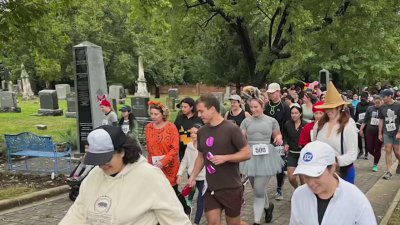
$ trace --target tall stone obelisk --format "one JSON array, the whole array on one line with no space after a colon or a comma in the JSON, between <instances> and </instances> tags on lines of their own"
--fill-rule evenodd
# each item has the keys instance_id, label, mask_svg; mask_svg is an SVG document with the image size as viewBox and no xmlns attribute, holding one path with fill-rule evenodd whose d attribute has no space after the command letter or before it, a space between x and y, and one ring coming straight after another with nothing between
<instances>
[{"instance_id":1,"label":"tall stone obelisk","mask_svg":"<svg viewBox=\"0 0 400 225\"><path fill-rule=\"evenodd\" d=\"M147 89L146 78L145 80L144 72L143 61L143 57L141 56L139 56L138 61L138 78L137 83L138 87L136 92L135 95L136 96L138 96L149 97L149 93Z\"/></svg>"},{"instance_id":2,"label":"tall stone obelisk","mask_svg":"<svg viewBox=\"0 0 400 225\"><path fill-rule=\"evenodd\" d=\"M149 116L148 113L148 106L147 102L149 101L150 94L147 89L146 78L145 80L144 73L143 60L142 56L139 56L138 61L138 78L137 83L138 87L136 92L135 93L134 97L131 98L132 113L140 120L147 120Z\"/></svg>"}]
</instances>

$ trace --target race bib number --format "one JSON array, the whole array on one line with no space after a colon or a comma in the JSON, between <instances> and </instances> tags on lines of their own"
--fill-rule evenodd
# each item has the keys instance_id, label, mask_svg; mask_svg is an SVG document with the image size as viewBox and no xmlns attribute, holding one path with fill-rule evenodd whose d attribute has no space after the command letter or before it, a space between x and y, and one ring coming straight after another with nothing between
<instances>
[{"instance_id":1,"label":"race bib number","mask_svg":"<svg viewBox=\"0 0 400 225\"><path fill-rule=\"evenodd\" d=\"M390 124L386 124L386 129L388 132L396 130L396 126L395 123L388 123Z\"/></svg>"},{"instance_id":2,"label":"race bib number","mask_svg":"<svg viewBox=\"0 0 400 225\"><path fill-rule=\"evenodd\" d=\"M108 125L108 121L109 120L106 119L102 120L102 125Z\"/></svg>"},{"instance_id":3,"label":"race bib number","mask_svg":"<svg viewBox=\"0 0 400 225\"><path fill-rule=\"evenodd\" d=\"M377 126L379 123L379 119L375 118L371 118L370 125Z\"/></svg>"},{"instance_id":4,"label":"race bib number","mask_svg":"<svg viewBox=\"0 0 400 225\"><path fill-rule=\"evenodd\" d=\"M358 121L360 121L364 120L365 116L365 113L360 113L358 117Z\"/></svg>"},{"instance_id":5,"label":"race bib number","mask_svg":"<svg viewBox=\"0 0 400 225\"><path fill-rule=\"evenodd\" d=\"M122 130L126 135L129 131L129 125L122 125L121 128Z\"/></svg>"},{"instance_id":6,"label":"race bib number","mask_svg":"<svg viewBox=\"0 0 400 225\"><path fill-rule=\"evenodd\" d=\"M154 165L165 157L165 155L161 155L163 156L152 156L152 164Z\"/></svg>"},{"instance_id":7,"label":"race bib number","mask_svg":"<svg viewBox=\"0 0 400 225\"><path fill-rule=\"evenodd\" d=\"M264 155L269 154L268 145L266 144L256 144L258 145L253 145L252 147L253 151L253 155Z\"/></svg>"},{"instance_id":8,"label":"race bib number","mask_svg":"<svg viewBox=\"0 0 400 225\"><path fill-rule=\"evenodd\" d=\"M276 146L275 148L278 154L282 156L284 156L285 155L284 146Z\"/></svg>"}]
</instances>

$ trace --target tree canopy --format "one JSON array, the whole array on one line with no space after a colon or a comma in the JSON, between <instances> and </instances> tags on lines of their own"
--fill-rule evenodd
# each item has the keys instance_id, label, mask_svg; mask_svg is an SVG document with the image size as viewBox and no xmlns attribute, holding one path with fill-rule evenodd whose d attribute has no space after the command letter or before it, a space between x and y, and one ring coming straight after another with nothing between
<instances>
[{"instance_id":1,"label":"tree canopy","mask_svg":"<svg viewBox=\"0 0 400 225\"><path fill-rule=\"evenodd\" d=\"M137 77L137 57L144 56L145 74L151 85L176 84L201 82L218 85L234 84L239 85L250 84L262 87L265 83L273 81L284 82L295 79L307 81L317 79L318 71L323 68L330 70L338 79L342 85L353 88L363 85L370 85L379 81L398 85L400 42L400 2L388 0L335 0L325 1L315 0L305 1L283 0L160 0L156 1L146 0L83 1L79 0L9 0L0 2L0 61L3 67L11 71L11 78L15 80L19 77L22 63L30 75L39 82L67 82L73 78L72 59L72 47L84 41L89 41L101 46L103 50L106 75L109 82L123 83L129 86L133 86Z\"/></svg>"}]
</instances>

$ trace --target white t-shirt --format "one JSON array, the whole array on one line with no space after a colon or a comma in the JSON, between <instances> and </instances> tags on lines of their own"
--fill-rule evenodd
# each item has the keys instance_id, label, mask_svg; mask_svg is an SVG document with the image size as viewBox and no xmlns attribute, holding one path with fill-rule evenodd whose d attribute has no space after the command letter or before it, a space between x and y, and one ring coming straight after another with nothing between
<instances>
[{"instance_id":1,"label":"white t-shirt","mask_svg":"<svg viewBox=\"0 0 400 225\"><path fill-rule=\"evenodd\" d=\"M377 225L377 221L370 203L366 196L354 185L347 182L337 176L339 183L335 193L329 203L322 220L321 225ZM295 190L292 196L291 203L291 212L290 225L319 225L318 218L317 198L310 188L305 184Z\"/></svg>"}]
</instances>

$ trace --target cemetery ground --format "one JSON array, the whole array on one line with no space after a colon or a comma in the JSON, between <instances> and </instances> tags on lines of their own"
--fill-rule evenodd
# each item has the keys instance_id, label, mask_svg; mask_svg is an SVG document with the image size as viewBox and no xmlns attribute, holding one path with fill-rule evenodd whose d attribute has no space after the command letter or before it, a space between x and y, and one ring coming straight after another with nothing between
<instances>
[{"instance_id":1,"label":"cemetery ground","mask_svg":"<svg viewBox=\"0 0 400 225\"><path fill-rule=\"evenodd\" d=\"M65 115L61 116L38 116L37 114L40 107L39 99L24 101L20 96L18 99L18 106L22 108L22 113L0 113L0 200L13 198L25 194L65 184L65 175L59 175L53 180L50 179L50 175L39 174L33 173L29 171L21 173L12 173L7 171L6 166L6 152L4 140L4 134L17 134L23 132L28 131L41 136L47 135L52 136L54 141L59 142L76 142L76 118L66 118ZM67 104L66 100L59 100L59 106L65 113L67 108ZM171 121L175 120L178 110L171 110ZM39 124L42 124L48 127L44 130L39 130L34 126ZM150 99L166 103L166 96L161 96L161 99ZM130 106L130 98L127 96L125 104ZM123 104L119 104L116 108L120 108ZM122 114L117 110L118 116Z\"/></svg>"},{"instance_id":2,"label":"cemetery ground","mask_svg":"<svg viewBox=\"0 0 400 225\"><path fill-rule=\"evenodd\" d=\"M51 116L34 116L37 112L39 108L39 99L26 101L19 98L19 105L22 109L22 113L0 113L0 142L1 146L0 157L0 200L13 198L33 192L58 186L64 185L66 175L59 175L52 181L49 175L37 174L32 172L16 173L8 172L6 168L4 138L4 134L15 134L26 131L32 132L38 135L51 135L57 143L75 139L76 125L76 119L63 116L59 116L55 117ZM386 181L381 179L383 172L374 173L370 171L370 161L357 161L358 167L357 184L368 197L372 204L379 220L382 220L391 203L396 200L393 193L399 189L400 183L399 176L395 175L393 181ZM32 221L27 218L15 224L57 224L72 203L68 198L68 194L63 194L56 197L3 211L0 211L0 220L7 224L12 223L14 219L19 220L14 216L23 213L32 214ZM290 197L292 189L287 181L285 187L285 201L277 202L273 200L276 205L277 210L274 214L275 218L272 224L288 224L288 220L290 216ZM243 211L244 217L248 222L252 222L252 193L249 184L246 188L245 198L247 203ZM400 204L396 207L392 207L394 212L387 224L395 225L400 223ZM274 189L277 181L272 180L268 188L271 199L273 199ZM66 100L59 100L59 106L66 112ZM46 130L39 130L34 126L38 124L48 125ZM174 122L178 109L171 111L171 116L170 120ZM159 99L151 99L165 103L166 95ZM381 168L384 168L384 157L383 155L380 164ZM127 96L125 104L130 105L130 98ZM379 190L379 184L383 184L381 188L385 189ZM119 110L117 115L121 116ZM121 108L121 104L116 107ZM205 224L204 219L202 224Z\"/></svg>"}]
</instances>

